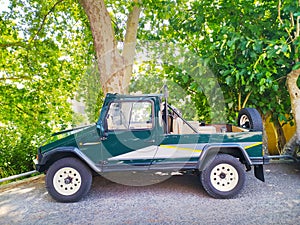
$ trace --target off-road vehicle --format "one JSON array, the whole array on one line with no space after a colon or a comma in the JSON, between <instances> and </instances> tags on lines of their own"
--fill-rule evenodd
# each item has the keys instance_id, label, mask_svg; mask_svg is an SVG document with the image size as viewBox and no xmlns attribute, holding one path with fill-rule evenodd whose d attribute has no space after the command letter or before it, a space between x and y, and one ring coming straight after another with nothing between
<instances>
[{"instance_id":1,"label":"off-road vehicle","mask_svg":"<svg viewBox=\"0 0 300 225\"><path fill-rule=\"evenodd\" d=\"M203 187L210 196L217 198L230 198L236 196L244 186L245 176L245 171L249 171L254 167L254 175L264 182L263 165L266 161L262 148L262 122L259 114L255 109L247 108L240 111L238 122L238 126L223 124L208 125L189 122L182 118L180 113L166 102L162 94L143 95L137 96L114 94L107 94L98 120L95 124L88 126L56 133L48 143L38 149L38 157L36 161L36 170L46 173L46 186L49 193L55 200L63 202L72 202L80 200L90 189L93 175L97 174L104 175L111 173L134 172L158 172L169 173L174 172L198 174Z\"/></svg>"}]
</instances>

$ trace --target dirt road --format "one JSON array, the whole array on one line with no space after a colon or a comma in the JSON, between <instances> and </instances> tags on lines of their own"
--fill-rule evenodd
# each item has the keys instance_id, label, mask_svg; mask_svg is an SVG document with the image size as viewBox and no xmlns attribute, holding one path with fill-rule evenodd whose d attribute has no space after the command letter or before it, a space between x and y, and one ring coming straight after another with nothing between
<instances>
[{"instance_id":1,"label":"dirt road","mask_svg":"<svg viewBox=\"0 0 300 225\"><path fill-rule=\"evenodd\" d=\"M43 175L17 184L0 187L0 224L80 224L200 224L300 224L300 163L276 163L265 166L266 183L264 183L254 178L252 172L248 172L246 184L241 194L234 199L224 200L214 199L208 196L199 183L197 176L175 176L159 184L141 187L124 186L98 177L94 179L92 188L88 195L80 202L68 204L55 202L46 192Z\"/></svg>"}]
</instances>

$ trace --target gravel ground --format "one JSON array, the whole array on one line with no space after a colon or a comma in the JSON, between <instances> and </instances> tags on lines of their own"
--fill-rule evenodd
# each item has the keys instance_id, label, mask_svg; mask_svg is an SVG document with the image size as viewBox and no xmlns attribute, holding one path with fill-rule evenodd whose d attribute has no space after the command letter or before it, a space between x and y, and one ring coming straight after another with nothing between
<instances>
[{"instance_id":1,"label":"gravel ground","mask_svg":"<svg viewBox=\"0 0 300 225\"><path fill-rule=\"evenodd\" d=\"M300 163L275 163L265 166L265 183L259 181L253 176L253 172L248 172L245 186L241 194L234 199L220 200L209 197L200 185L198 177L189 175L181 176L175 176L163 182L147 186L136 187L117 184L100 177L95 177L91 190L87 196L78 203L57 203L49 196L46 190L43 175L16 183L0 186L0 224L68 224L168 224L269 224L300 224Z\"/></svg>"}]
</instances>

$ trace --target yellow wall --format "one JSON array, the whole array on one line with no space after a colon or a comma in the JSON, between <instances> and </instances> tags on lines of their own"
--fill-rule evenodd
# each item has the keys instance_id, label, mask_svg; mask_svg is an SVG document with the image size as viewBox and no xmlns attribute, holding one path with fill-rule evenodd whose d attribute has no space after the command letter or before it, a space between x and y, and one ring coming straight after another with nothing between
<instances>
[{"instance_id":1,"label":"yellow wall","mask_svg":"<svg viewBox=\"0 0 300 225\"><path fill-rule=\"evenodd\" d=\"M268 140L268 148L269 152L271 155L275 155L279 154L278 148L277 145L277 137L276 130L273 123L271 122L270 121L270 117L268 117L265 124L265 130L267 134ZM283 131L287 142L292 137L295 132L296 128L295 126L291 126L288 124L287 124L283 126Z\"/></svg>"}]
</instances>

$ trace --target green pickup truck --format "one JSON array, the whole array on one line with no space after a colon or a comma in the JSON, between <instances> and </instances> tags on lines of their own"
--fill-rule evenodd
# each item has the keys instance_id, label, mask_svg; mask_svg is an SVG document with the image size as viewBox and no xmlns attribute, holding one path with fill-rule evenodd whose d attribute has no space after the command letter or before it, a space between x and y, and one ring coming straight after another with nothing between
<instances>
[{"instance_id":1,"label":"green pickup truck","mask_svg":"<svg viewBox=\"0 0 300 225\"><path fill-rule=\"evenodd\" d=\"M62 202L74 202L79 200L88 193L91 186L93 175L98 174L104 176L109 173L136 172L158 172L167 173L178 172L182 174L191 173L198 175L203 187L209 195L215 198L231 198L237 195L244 186L245 176L245 171L250 171L253 167L255 176L260 180L264 181L263 165L269 161L264 156L262 148L262 124L260 116L255 109L247 108L241 110L238 120L238 126L218 124L214 125L197 124L186 121L177 110L164 101L164 96L159 94L137 96L114 94L107 94L98 120L95 124L88 126L56 133L47 143L39 148L37 159L35 163L37 171L46 173L46 186L49 193L55 200Z\"/></svg>"}]
</instances>

